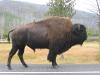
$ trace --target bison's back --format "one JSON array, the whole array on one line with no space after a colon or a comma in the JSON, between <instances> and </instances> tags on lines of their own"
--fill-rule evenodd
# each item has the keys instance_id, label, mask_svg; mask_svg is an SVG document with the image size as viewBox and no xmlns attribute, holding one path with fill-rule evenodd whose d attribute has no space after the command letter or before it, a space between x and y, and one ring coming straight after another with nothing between
<instances>
[{"instance_id":1,"label":"bison's back","mask_svg":"<svg viewBox=\"0 0 100 75\"><path fill-rule=\"evenodd\" d=\"M72 28L72 23L70 18L66 17L61 17L53 16L55 17L50 17L41 21L36 22L37 25L41 25L47 27L49 28L47 29L59 31L70 32Z\"/></svg>"},{"instance_id":2,"label":"bison's back","mask_svg":"<svg viewBox=\"0 0 100 75\"><path fill-rule=\"evenodd\" d=\"M44 27L39 25L33 24L35 23L31 23L23 26L19 26L21 27L16 28L12 34L12 38L11 36L12 40L12 42L18 45L23 45L23 44L27 45L32 48L43 48L44 46L44 48L48 47L48 40L47 36L48 38L48 33L46 32L48 32L46 27Z\"/></svg>"},{"instance_id":3,"label":"bison's back","mask_svg":"<svg viewBox=\"0 0 100 75\"><path fill-rule=\"evenodd\" d=\"M53 17L37 22L30 23L26 25L18 27L19 28L16 28L12 35L13 35L12 37L12 41L19 45L25 44L32 48L47 48L52 44L59 43L57 44L63 43L63 42L66 38L66 34L71 31L72 24L70 19L61 17Z\"/></svg>"}]
</instances>

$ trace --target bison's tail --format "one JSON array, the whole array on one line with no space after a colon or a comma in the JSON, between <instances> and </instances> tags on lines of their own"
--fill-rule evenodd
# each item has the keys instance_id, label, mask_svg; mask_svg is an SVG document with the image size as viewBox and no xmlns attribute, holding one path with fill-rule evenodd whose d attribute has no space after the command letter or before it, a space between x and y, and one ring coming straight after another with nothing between
<instances>
[{"instance_id":1,"label":"bison's tail","mask_svg":"<svg viewBox=\"0 0 100 75\"><path fill-rule=\"evenodd\" d=\"M8 33L8 37L7 35L8 38L7 39L10 44L10 36L9 36L12 31L14 31L14 29L10 30Z\"/></svg>"}]
</instances>

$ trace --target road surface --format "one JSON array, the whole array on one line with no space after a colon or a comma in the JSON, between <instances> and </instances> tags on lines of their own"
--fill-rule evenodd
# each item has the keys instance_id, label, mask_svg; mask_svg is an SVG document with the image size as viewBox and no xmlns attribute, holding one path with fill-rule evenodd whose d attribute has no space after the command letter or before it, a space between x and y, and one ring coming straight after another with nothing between
<instances>
[{"instance_id":1,"label":"road surface","mask_svg":"<svg viewBox=\"0 0 100 75\"><path fill-rule=\"evenodd\" d=\"M64 64L62 65L61 63L57 69L53 69L50 64L44 64L46 65L42 64L31 64L27 65L30 66L28 68L24 68L21 64L12 64L12 70L8 70L7 66L3 64L0 64L0 75L100 75L100 64Z\"/></svg>"}]
</instances>

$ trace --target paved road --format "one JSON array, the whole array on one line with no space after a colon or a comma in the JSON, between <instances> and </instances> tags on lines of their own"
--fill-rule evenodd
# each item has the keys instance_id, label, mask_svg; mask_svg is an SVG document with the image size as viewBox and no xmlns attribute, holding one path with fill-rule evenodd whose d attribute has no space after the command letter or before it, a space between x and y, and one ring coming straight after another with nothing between
<instances>
[{"instance_id":1,"label":"paved road","mask_svg":"<svg viewBox=\"0 0 100 75\"><path fill-rule=\"evenodd\" d=\"M44 64L46 65L32 64L28 65L29 67L28 68L24 68L21 64L15 64L17 65L13 64L12 66L12 70L8 70L6 65L0 64L0 75L51 75L51 74L54 75L100 75L100 64L70 64L58 65L60 66L56 69L54 69L50 66L52 65L50 65ZM48 72L49 74L47 74ZM5 72L7 73L4 73ZM33 73L34 71L34 74ZM44 73L45 72L47 73ZM16 73L18 74L15 74Z\"/></svg>"}]
</instances>

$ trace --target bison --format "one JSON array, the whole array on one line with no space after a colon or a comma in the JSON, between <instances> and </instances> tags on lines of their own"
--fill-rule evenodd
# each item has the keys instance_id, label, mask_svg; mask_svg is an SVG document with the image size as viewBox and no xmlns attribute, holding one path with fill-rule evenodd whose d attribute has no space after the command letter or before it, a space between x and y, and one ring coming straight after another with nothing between
<instances>
[{"instance_id":1,"label":"bison","mask_svg":"<svg viewBox=\"0 0 100 75\"><path fill-rule=\"evenodd\" d=\"M36 48L45 48L49 49L49 52L47 58L51 63L52 61L52 66L55 68L57 65L56 59L57 55L58 55L66 51L74 45L79 44L83 45L81 44L87 39L87 35L85 26L83 25L78 24L72 25L72 23L70 19L71 18L57 17L51 17L49 18L48 18L44 20L36 22L28 23L30 24L23 25L14 29L9 32L8 37L8 41L9 39L9 34L11 34L12 46L12 48L9 54L8 61L7 63L8 69L11 69L11 60L15 53L18 51L18 55L22 64L25 66L23 67L27 67L27 65L24 60L23 58L24 50L24 49L26 45L32 49L34 52Z\"/></svg>"}]
</instances>

